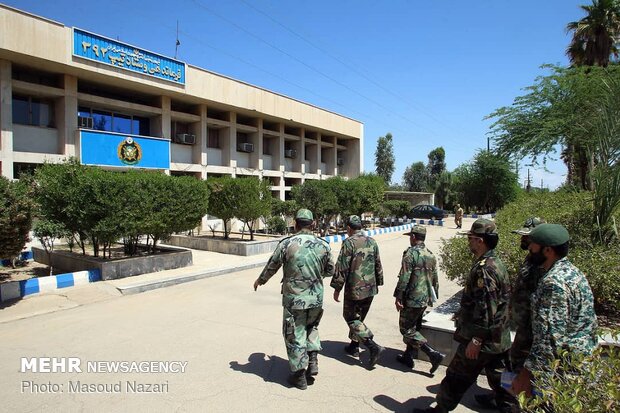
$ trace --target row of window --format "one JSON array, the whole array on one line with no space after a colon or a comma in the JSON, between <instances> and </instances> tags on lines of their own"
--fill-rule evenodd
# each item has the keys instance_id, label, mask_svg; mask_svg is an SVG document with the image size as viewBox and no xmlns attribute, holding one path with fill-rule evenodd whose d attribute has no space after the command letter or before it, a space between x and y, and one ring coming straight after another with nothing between
<instances>
[{"instance_id":1,"label":"row of window","mask_svg":"<svg viewBox=\"0 0 620 413\"><path fill-rule=\"evenodd\" d=\"M150 122L149 118L138 116L124 114L108 111L104 111L82 106L78 108L78 116L83 117L91 117L93 120L93 129L103 131L137 135L150 136Z\"/></svg>"}]
</instances>

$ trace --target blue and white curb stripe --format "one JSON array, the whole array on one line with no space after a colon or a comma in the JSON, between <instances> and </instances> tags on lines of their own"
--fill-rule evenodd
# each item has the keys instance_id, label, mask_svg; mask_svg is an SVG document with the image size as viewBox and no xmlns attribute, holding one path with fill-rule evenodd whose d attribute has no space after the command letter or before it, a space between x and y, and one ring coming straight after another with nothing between
<instances>
[{"instance_id":1,"label":"blue and white curb stripe","mask_svg":"<svg viewBox=\"0 0 620 413\"><path fill-rule=\"evenodd\" d=\"M33 259L33 255L32 251L25 251L20 254L19 259L22 261L29 261ZM5 260L0 260L0 267L6 267L11 266L11 260L7 259L3 259Z\"/></svg>"},{"instance_id":2,"label":"blue and white curb stripe","mask_svg":"<svg viewBox=\"0 0 620 413\"><path fill-rule=\"evenodd\" d=\"M54 291L74 286L83 285L101 280L101 274L99 269L90 270L61 274L54 276L42 277L19 281L16 281L0 284L0 301L5 301L30 295Z\"/></svg>"},{"instance_id":3,"label":"blue and white curb stripe","mask_svg":"<svg viewBox=\"0 0 620 413\"><path fill-rule=\"evenodd\" d=\"M410 228L415 225L432 225L443 226L443 220L436 221L431 219L432 220L417 220L413 219L411 224L406 224L398 226L380 228L372 230L365 230L364 232L367 236L371 236L403 231ZM345 234L340 234L338 235L333 235L325 236L324 239L329 243L336 243L344 241L348 236Z\"/></svg>"}]
</instances>

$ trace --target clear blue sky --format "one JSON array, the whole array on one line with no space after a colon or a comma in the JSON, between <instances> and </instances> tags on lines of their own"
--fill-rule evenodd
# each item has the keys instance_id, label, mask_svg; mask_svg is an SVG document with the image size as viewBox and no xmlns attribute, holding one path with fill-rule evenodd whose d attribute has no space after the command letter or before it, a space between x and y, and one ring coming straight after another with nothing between
<instances>
[{"instance_id":1,"label":"clear blue sky","mask_svg":"<svg viewBox=\"0 0 620 413\"><path fill-rule=\"evenodd\" d=\"M567 23L584 17L579 4L588 4L590 0L450 1L419 1L317 0L310 2L274 0L154 0L150 1L92 0L4 0L8 5L169 56L174 57L177 19L180 27L178 58L188 63L307 102L363 122L365 134L364 159L366 172L374 171L374 155L377 138L389 132L393 133L396 165L393 181L400 182L405 168L414 162L427 160L427 153L437 146L444 146L449 171L472 158L478 148L486 148L489 123L482 118L499 107L508 105L543 72L539 67L543 63L566 64L565 50L570 38L565 29ZM565 170L560 161L547 165L552 174L532 167L533 183L554 188L563 182ZM528 170L521 168L520 179L522 183Z\"/></svg>"}]
</instances>

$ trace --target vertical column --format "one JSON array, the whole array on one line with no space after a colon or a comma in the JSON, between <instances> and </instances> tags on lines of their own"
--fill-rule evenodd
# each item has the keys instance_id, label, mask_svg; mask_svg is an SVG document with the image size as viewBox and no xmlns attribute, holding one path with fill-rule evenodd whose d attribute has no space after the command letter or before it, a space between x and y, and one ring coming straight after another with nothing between
<instances>
[{"instance_id":1,"label":"vertical column","mask_svg":"<svg viewBox=\"0 0 620 413\"><path fill-rule=\"evenodd\" d=\"M77 139L77 133L78 101L77 97L78 89L78 79L74 76L65 74L63 79L64 91L64 96L57 101L56 108L56 122L59 136L58 147L58 153L70 156L77 156L79 151Z\"/></svg>"},{"instance_id":2,"label":"vertical column","mask_svg":"<svg viewBox=\"0 0 620 413\"><path fill-rule=\"evenodd\" d=\"M9 179L13 179L13 142L12 103L11 62L4 60L0 60L0 151L1 175Z\"/></svg>"},{"instance_id":3,"label":"vertical column","mask_svg":"<svg viewBox=\"0 0 620 413\"><path fill-rule=\"evenodd\" d=\"M229 167L236 168L237 164L237 154L236 150L237 144L237 130L236 125L237 117L235 112L230 112L230 116L229 121L230 121L229 134L227 138L224 143L222 152L224 158L228 158L222 160L225 165L227 161Z\"/></svg>"},{"instance_id":4,"label":"vertical column","mask_svg":"<svg viewBox=\"0 0 620 413\"><path fill-rule=\"evenodd\" d=\"M192 132L196 137L196 143L192 149L192 162L195 164L200 164L202 167L201 178L206 180L207 150L208 129L207 124L207 105L202 104L197 108L199 109L200 121L192 124Z\"/></svg>"},{"instance_id":5,"label":"vertical column","mask_svg":"<svg viewBox=\"0 0 620 413\"><path fill-rule=\"evenodd\" d=\"M255 147L255 151L250 154L250 167L262 171L263 167L263 148L264 144L263 129L263 119L257 119L257 132L251 134L251 140Z\"/></svg>"},{"instance_id":6,"label":"vertical column","mask_svg":"<svg viewBox=\"0 0 620 413\"><path fill-rule=\"evenodd\" d=\"M162 113L159 119L159 129L160 137L166 138L171 140L171 98L167 96L161 96L160 98ZM168 175L170 175L170 169L168 169L164 172ZM170 145L170 150L172 150L172 145Z\"/></svg>"}]
</instances>

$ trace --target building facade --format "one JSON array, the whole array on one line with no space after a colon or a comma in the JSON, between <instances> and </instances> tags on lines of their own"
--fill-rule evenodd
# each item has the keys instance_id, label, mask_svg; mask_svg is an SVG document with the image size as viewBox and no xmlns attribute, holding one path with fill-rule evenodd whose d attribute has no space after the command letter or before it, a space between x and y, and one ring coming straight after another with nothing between
<instances>
[{"instance_id":1,"label":"building facade","mask_svg":"<svg viewBox=\"0 0 620 413\"><path fill-rule=\"evenodd\" d=\"M74 156L82 163L110 168L153 168L174 175L191 175L204 179L210 176L256 176L268 180L274 197L286 200L292 186L308 179L325 179L332 176L355 177L363 170L363 126L360 122L291 98L126 44L5 6L0 4L0 167L2 176L13 179L45 162L59 162Z\"/></svg>"}]
</instances>

